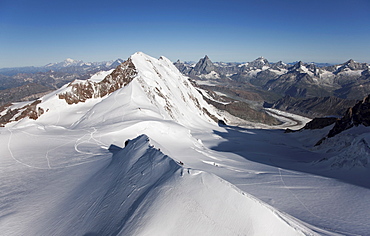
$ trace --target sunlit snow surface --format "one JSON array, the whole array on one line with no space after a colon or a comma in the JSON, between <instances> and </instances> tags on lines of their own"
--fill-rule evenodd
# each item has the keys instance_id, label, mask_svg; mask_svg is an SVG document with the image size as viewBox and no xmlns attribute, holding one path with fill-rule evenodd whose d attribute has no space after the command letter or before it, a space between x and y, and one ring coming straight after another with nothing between
<instances>
[{"instance_id":1,"label":"sunlit snow surface","mask_svg":"<svg viewBox=\"0 0 370 236\"><path fill-rule=\"evenodd\" d=\"M103 98L89 100L84 103L69 105L57 98L56 92L45 97L40 105L50 110L37 120L25 120L0 128L0 235L300 235L317 233L327 235L367 235L370 231L370 221L368 215L370 211L369 171L368 167L348 165L345 169L332 164L343 159L343 153L349 153L347 142L336 145L335 139L326 141L326 146L313 148L313 144L329 130L312 131L284 134L282 130L263 127L244 128L230 126L220 127L203 116L186 98L184 92L191 97L199 95L185 85L182 76L171 67L166 59L157 60L140 53L133 56L134 64L141 69L139 80ZM160 98L149 99L144 88L151 89L146 85L165 87L163 94L175 98L170 101L177 105L172 118L160 105ZM355 132L349 131L341 135L343 140L354 135L360 138L354 143L363 149L357 155L366 153L367 130L360 126ZM285 124L296 125L300 117L294 116L294 120ZM175 87L182 92L185 98L173 92ZM164 82L172 78L171 83Z\"/></svg>"}]
</instances>

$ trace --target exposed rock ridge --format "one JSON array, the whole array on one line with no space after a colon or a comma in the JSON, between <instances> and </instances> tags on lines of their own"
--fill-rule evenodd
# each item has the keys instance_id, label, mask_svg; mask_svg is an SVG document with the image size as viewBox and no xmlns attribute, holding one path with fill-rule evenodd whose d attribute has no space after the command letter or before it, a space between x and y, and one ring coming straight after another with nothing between
<instances>
[{"instance_id":1,"label":"exposed rock ridge","mask_svg":"<svg viewBox=\"0 0 370 236\"><path fill-rule=\"evenodd\" d=\"M37 107L38 104L41 103L41 100L35 100L35 101L26 105L22 107L13 109L9 108L9 106L3 106L0 110L2 114L0 116L0 127L4 127L7 123L14 121L18 121L26 117L30 117L28 118L35 120L39 118L44 112L44 111L41 107Z\"/></svg>"},{"instance_id":2,"label":"exposed rock ridge","mask_svg":"<svg viewBox=\"0 0 370 236\"><path fill-rule=\"evenodd\" d=\"M87 99L103 97L114 92L119 89L130 83L137 74L136 69L130 58L124 62L115 69L111 74L107 76L100 82L96 82L88 80L81 83L72 82L67 86L72 88L67 92L59 94L59 99L65 99L68 104L76 104L80 102L85 102Z\"/></svg>"},{"instance_id":3,"label":"exposed rock ridge","mask_svg":"<svg viewBox=\"0 0 370 236\"><path fill-rule=\"evenodd\" d=\"M212 62L207 55L204 58L200 59L198 63L195 66L189 73L190 76L200 75L204 74L208 74L213 71L217 71L217 69L213 63Z\"/></svg>"},{"instance_id":4,"label":"exposed rock ridge","mask_svg":"<svg viewBox=\"0 0 370 236\"><path fill-rule=\"evenodd\" d=\"M361 101L357 103L354 107L349 108L343 117L339 120L336 123L332 130L329 132L328 137L332 137L341 132L354 126L362 125L366 126L370 126L370 95L369 95Z\"/></svg>"},{"instance_id":5,"label":"exposed rock ridge","mask_svg":"<svg viewBox=\"0 0 370 236\"><path fill-rule=\"evenodd\" d=\"M337 120L333 128L329 131L328 135L319 141L316 145L320 145L326 138L330 138L342 132L355 126L363 125L366 126L370 126L370 95L368 95L368 96L361 101L360 101L354 106L348 109L344 116L341 119Z\"/></svg>"},{"instance_id":6,"label":"exposed rock ridge","mask_svg":"<svg viewBox=\"0 0 370 236\"><path fill-rule=\"evenodd\" d=\"M132 81L137 72L135 67L130 58L117 67L114 71L99 82L95 82L90 80L82 81L75 81L70 83L67 88L67 92L61 93L57 96L61 99L63 99L69 104L76 104L80 102L84 102L89 99L103 97L123 87ZM18 121L26 117L35 120L39 118L44 113L44 109L38 106L43 100L39 99L18 108L12 108L11 104L0 108L0 127L4 126L8 123L15 121Z\"/></svg>"}]
</instances>

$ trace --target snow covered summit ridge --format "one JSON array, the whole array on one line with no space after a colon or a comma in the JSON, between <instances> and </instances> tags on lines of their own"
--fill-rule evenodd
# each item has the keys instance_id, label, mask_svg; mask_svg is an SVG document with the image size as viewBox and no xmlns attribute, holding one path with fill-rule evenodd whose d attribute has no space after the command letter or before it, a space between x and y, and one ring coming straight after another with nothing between
<instances>
[{"instance_id":1,"label":"snow covered summit ridge","mask_svg":"<svg viewBox=\"0 0 370 236\"><path fill-rule=\"evenodd\" d=\"M213 120L221 119L214 108L205 101L202 96L185 76L180 73L170 60L164 57L156 59L140 52L134 54L115 69L107 72L99 72L87 80L76 80L56 91L43 97L35 102L22 105L18 104L7 107L1 112L0 123L2 125L28 117L35 120L47 113L57 112L62 106L67 108L66 105L79 104L89 102L91 107L87 110L89 114L83 114L78 118L83 118L83 120L74 120L73 123L83 124L85 120L90 120L84 125L89 125L107 121L107 115L110 111L110 118L114 115L116 120L121 120L124 114L141 111L146 116L148 115L167 120L173 120L181 124L192 124L197 123L201 120L209 122ZM63 99L66 103L62 103ZM98 107L105 107L101 109Z\"/></svg>"}]
</instances>

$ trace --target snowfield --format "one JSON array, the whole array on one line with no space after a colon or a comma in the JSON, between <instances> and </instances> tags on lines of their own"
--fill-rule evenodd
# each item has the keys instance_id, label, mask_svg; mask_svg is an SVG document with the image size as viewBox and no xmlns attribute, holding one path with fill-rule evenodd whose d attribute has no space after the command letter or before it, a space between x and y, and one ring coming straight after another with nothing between
<instances>
[{"instance_id":1,"label":"snowfield","mask_svg":"<svg viewBox=\"0 0 370 236\"><path fill-rule=\"evenodd\" d=\"M367 164L369 132L364 126L349 130L334 139L328 139L321 147L312 147L329 130L304 131L286 134L280 129L253 124L249 127L219 126L210 118L209 114L218 119L232 120L206 103L189 81L165 58L155 59L142 53L137 53L130 57L138 73L129 84L102 98L93 98L81 103L69 105L57 95L66 91L67 86L44 97L38 106L47 111L36 120L25 119L10 123L0 129L0 235L367 235L370 231L370 199L369 168ZM276 116L280 116L287 126L301 127L307 119L271 110ZM358 146L362 149L356 153L360 164L351 164L346 160ZM110 73L102 72L91 79L96 82ZM355 136L354 146L347 145ZM345 168L333 163L346 163ZM345 139L339 146L335 144Z\"/></svg>"}]
</instances>

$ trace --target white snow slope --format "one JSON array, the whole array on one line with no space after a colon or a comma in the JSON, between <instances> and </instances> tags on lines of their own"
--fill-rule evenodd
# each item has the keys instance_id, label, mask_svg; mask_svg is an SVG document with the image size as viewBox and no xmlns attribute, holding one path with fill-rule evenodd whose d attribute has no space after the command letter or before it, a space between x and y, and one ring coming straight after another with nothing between
<instances>
[{"instance_id":1,"label":"white snow slope","mask_svg":"<svg viewBox=\"0 0 370 236\"><path fill-rule=\"evenodd\" d=\"M114 154L111 158L99 163L99 168L95 169L93 175L79 177L77 185L67 189L63 188L65 184L55 183L63 192L57 190L58 200L54 193L50 193L50 189L43 189L34 197L41 197L39 201L24 200L33 206L23 206L27 211L11 214L7 217L3 217L2 232L8 235L181 235L303 235L303 228L292 220L287 221L286 217L252 197L242 192L230 184L212 174L181 167L173 160L151 145L146 135L142 135L130 141L124 149L112 148ZM13 209L19 210L17 206ZM16 219L11 220L16 215Z\"/></svg>"},{"instance_id":2,"label":"white snow slope","mask_svg":"<svg viewBox=\"0 0 370 236\"><path fill-rule=\"evenodd\" d=\"M307 146L309 135L300 133L285 135L279 130L244 129L235 127L218 127L207 114L211 114L218 119L222 119L215 109L208 105L196 90L166 58L155 59L142 53L137 53L130 57L138 72L129 84L104 97L96 97L77 104L69 105L57 95L72 89L67 86L42 98L42 102L37 105L45 111L37 120L26 119L11 123L0 129L0 235L228 235L313 235L317 233L327 235L363 235L370 229L366 215L369 209L369 190L358 185L342 182L336 179L343 173L337 170L332 176L324 176L320 171L327 173L328 169L315 167L315 161L335 155L319 150L315 152L300 144L301 139ZM91 79L96 83L112 72L102 72Z\"/></svg>"}]
</instances>

